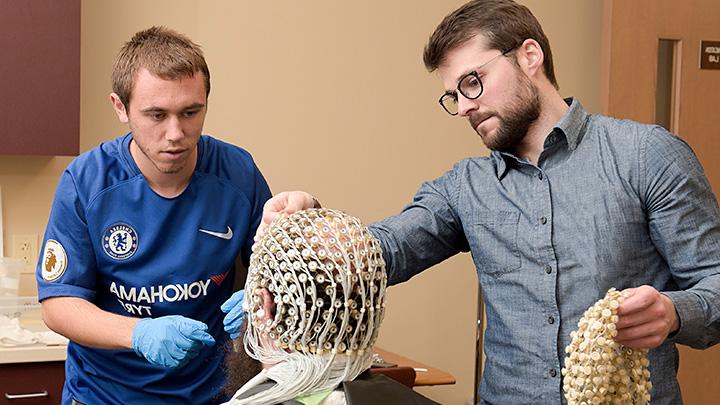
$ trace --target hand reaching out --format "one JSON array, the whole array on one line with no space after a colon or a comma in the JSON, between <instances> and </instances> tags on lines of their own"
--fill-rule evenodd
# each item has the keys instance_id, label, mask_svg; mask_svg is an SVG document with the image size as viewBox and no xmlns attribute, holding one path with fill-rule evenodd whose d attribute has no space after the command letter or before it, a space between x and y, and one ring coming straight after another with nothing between
<instances>
[{"instance_id":1,"label":"hand reaching out","mask_svg":"<svg viewBox=\"0 0 720 405\"><path fill-rule=\"evenodd\" d=\"M255 243L265 233L267 228L276 218L282 214L291 214L298 211L311 208L320 208L320 205L312 195L303 191L285 191L277 194L266 202L263 209L263 218L254 238Z\"/></svg>"}]
</instances>

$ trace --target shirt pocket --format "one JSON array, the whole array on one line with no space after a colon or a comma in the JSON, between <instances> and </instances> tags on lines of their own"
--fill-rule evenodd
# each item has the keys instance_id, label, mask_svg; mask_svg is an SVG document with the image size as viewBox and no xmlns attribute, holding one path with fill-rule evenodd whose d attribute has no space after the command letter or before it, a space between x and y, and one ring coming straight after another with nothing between
<instances>
[{"instance_id":1,"label":"shirt pocket","mask_svg":"<svg viewBox=\"0 0 720 405\"><path fill-rule=\"evenodd\" d=\"M479 271L491 274L503 274L521 268L521 257L518 247L518 231L520 216L520 212L504 211L478 213L475 214L472 239L475 246L471 246L473 259Z\"/></svg>"}]
</instances>

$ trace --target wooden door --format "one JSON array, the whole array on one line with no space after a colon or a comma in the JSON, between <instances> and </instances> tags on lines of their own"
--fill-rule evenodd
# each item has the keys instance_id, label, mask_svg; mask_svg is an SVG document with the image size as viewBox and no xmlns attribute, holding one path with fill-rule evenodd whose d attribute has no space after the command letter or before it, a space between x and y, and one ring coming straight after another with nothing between
<instances>
[{"instance_id":1,"label":"wooden door","mask_svg":"<svg viewBox=\"0 0 720 405\"><path fill-rule=\"evenodd\" d=\"M674 59L671 70L675 78L668 95L670 122L668 126L690 144L701 162L717 196L720 189L720 80L720 70L704 70L699 67L701 40L720 41L720 3L716 0L605 0L604 67L603 77L607 91L604 102L607 115L650 123L662 122L659 106L665 98L656 98L657 93L663 91L663 74L658 74L658 53L662 54L661 40L668 40L675 44ZM717 404L720 397L720 346L701 351L679 346L681 355L679 378L685 404Z\"/></svg>"}]
</instances>

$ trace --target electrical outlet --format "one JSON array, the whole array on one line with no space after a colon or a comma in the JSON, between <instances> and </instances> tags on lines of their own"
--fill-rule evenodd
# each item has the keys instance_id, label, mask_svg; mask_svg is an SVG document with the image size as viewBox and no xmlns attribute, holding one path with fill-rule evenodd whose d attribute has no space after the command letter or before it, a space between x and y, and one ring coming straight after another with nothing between
<instances>
[{"instance_id":1,"label":"electrical outlet","mask_svg":"<svg viewBox=\"0 0 720 405\"><path fill-rule=\"evenodd\" d=\"M34 266L37 264L38 256L38 250L37 235L25 234L27 235L13 235L12 239L13 253L13 257L17 258L22 260L25 266Z\"/></svg>"}]
</instances>

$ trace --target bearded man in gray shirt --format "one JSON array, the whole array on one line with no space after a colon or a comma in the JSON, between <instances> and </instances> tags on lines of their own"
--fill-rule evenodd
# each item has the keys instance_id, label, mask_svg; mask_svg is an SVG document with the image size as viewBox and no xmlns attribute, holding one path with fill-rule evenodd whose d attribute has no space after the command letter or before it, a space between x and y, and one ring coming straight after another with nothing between
<instances>
[{"instance_id":1,"label":"bearded man in gray shirt","mask_svg":"<svg viewBox=\"0 0 720 405\"><path fill-rule=\"evenodd\" d=\"M563 99L557 89L549 43L538 22L528 9L509 0L473 0L446 17L431 36L423 57L429 71L438 71L445 90L439 102L449 114L465 117L492 153L487 157L465 159L438 179L423 184L412 201L401 213L370 226L371 232L381 242L391 284L399 283L460 252L471 252L484 295L487 319L485 338L486 365L479 392L483 403L564 403L560 371L572 331L585 310L614 286L630 296L619 306L616 341L631 348L648 348L649 352L653 404L676 404L682 401L676 375L678 360L677 343L703 349L718 343L720 332L720 210L701 166L687 143L660 127L588 114L577 99ZM266 225L281 213L312 207L318 202L307 192L278 193L265 207L264 221ZM237 328L237 319L227 319L226 328Z\"/></svg>"}]
</instances>

